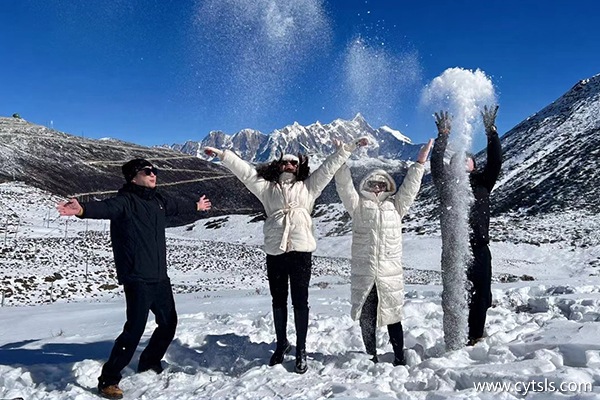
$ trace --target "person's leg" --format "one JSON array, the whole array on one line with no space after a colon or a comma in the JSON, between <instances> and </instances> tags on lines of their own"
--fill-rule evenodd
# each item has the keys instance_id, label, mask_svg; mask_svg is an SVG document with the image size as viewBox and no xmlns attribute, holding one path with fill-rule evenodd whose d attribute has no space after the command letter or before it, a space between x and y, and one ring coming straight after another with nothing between
<instances>
[{"instance_id":1,"label":"person's leg","mask_svg":"<svg viewBox=\"0 0 600 400\"><path fill-rule=\"evenodd\" d=\"M491 293L491 255L488 246L482 246L473 247L473 261L468 273L468 278L472 283L471 293L469 305L469 344L473 344L483 337L486 319L487 310L491 305L492 300Z\"/></svg>"},{"instance_id":2,"label":"person's leg","mask_svg":"<svg viewBox=\"0 0 600 400\"><path fill-rule=\"evenodd\" d=\"M403 342L404 344L403 335L403 328L401 322L399 322L392 324L388 325L388 332L390 337L390 341L392 345L395 357L393 362L394 366L405 365L404 350Z\"/></svg>"},{"instance_id":3,"label":"person's leg","mask_svg":"<svg viewBox=\"0 0 600 400\"><path fill-rule=\"evenodd\" d=\"M376 347L376 327L377 315L378 299L376 286L374 284L362 307L359 321L363 340L367 354L372 355L373 362L378 362Z\"/></svg>"},{"instance_id":4,"label":"person's leg","mask_svg":"<svg viewBox=\"0 0 600 400\"><path fill-rule=\"evenodd\" d=\"M128 365L132 358L145 328L149 312L149 304L146 287L144 283L134 283L125 285L124 288L126 303L126 315L127 319L122 332L115 341L108 361L103 365L98 387L102 388L113 385L117 385L122 378L121 371Z\"/></svg>"},{"instance_id":5,"label":"person's leg","mask_svg":"<svg viewBox=\"0 0 600 400\"><path fill-rule=\"evenodd\" d=\"M282 363L285 355L292 349L287 339L287 308L288 286L287 258L286 254L275 256L267 255L267 273L272 301L274 324L276 334L277 346L275 351L270 360L269 365L271 366Z\"/></svg>"},{"instance_id":6,"label":"person's leg","mask_svg":"<svg viewBox=\"0 0 600 400\"><path fill-rule=\"evenodd\" d=\"M309 317L308 296L308 289L311 277L312 261L312 253L304 252L291 252L289 260L290 266L290 288L293 307L297 339L296 342L296 372L301 373L305 373L307 368L306 357L306 341Z\"/></svg>"},{"instance_id":7,"label":"person's leg","mask_svg":"<svg viewBox=\"0 0 600 400\"><path fill-rule=\"evenodd\" d=\"M148 285L148 287L151 291L150 296L153 300L149 309L155 314L155 320L158 326L154 331L147 346L140 356L138 367L138 372L143 372L151 369L157 373L161 373L163 369L161 365L161 360L166 352L175 335L177 324L177 316L171 284L169 280L159 283Z\"/></svg>"}]
</instances>

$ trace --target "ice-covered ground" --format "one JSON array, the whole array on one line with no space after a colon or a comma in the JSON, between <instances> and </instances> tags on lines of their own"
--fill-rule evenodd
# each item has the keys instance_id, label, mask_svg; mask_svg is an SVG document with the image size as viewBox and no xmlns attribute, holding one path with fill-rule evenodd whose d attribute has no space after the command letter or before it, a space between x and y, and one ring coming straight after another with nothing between
<instances>
[{"instance_id":1,"label":"ice-covered ground","mask_svg":"<svg viewBox=\"0 0 600 400\"><path fill-rule=\"evenodd\" d=\"M245 216L229 216L169 230L170 273L177 291L176 300L180 317L177 335L165 358L166 372L135 374L137 359L126 369L121 383L126 399L271 399L278 398L319 399L397 398L434 399L551 398L594 399L600 397L600 281L597 272L600 257L599 246L578 247L566 242L526 243L512 240L491 243L496 281L493 286L494 306L488 311L487 337L475 346L451 352L444 351L439 279L440 236L405 234L403 259L407 269L406 305L403 319L408 366L392 367L392 351L385 328L378 330L379 365L371 363L364 351L358 324L350 319L348 267L350 236L324 237L339 224L328 212L317 218L321 235L310 293L311 312L307 344L310 368L304 376L293 373L293 352L281 366L267 367L274 344L272 316L260 245L262 225ZM125 319L121 288L115 287L104 223L59 219L48 211L57 199L25 186L2 184L0 188L0 270L3 290L13 288L0 310L0 399L96 399L96 378ZM290 341L296 340L291 309L288 327ZM143 347L155 325L151 319L141 343ZM532 276L533 281L513 280L524 275ZM524 231L514 231L514 237L525 237ZM21 299L15 302L17 288Z\"/></svg>"}]
</instances>

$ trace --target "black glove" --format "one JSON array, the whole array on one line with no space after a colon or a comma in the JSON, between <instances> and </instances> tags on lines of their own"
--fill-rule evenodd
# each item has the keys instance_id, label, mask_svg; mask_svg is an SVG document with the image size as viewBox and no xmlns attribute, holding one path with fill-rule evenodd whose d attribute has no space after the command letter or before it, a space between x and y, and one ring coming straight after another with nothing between
<instances>
[{"instance_id":1,"label":"black glove","mask_svg":"<svg viewBox=\"0 0 600 400\"><path fill-rule=\"evenodd\" d=\"M438 115L438 112L434 113L435 117L435 120L439 135L449 135L451 130L451 118L448 113L447 111L440 111Z\"/></svg>"},{"instance_id":2,"label":"black glove","mask_svg":"<svg viewBox=\"0 0 600 400\"><path fill-rule=\"evenodd\" d=\"M497 134L497 130L495 125L495 121L497 113L499 107L500 106L496 105L489 108L486 106L484 106L484 110L481 114L483 119L483 122L485 129L487 135Z\"/></svg>"}]
</instances>

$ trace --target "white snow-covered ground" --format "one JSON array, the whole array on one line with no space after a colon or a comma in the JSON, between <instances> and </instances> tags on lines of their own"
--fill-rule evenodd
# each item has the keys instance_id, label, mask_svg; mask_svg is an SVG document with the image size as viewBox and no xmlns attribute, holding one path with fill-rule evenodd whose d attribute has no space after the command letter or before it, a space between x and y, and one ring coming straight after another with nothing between
<instances>
[{"instance_id":1,"label":"white snow-covered ground","mask_svg":"<svg viewBox=\"0 0 600 400\"><path fill-rule=\"evenodd\" d=\"M493 286L494 306L488 311L487 337L477 345L450 352L444 350L439 274L440 236L405 234L403 259L407 269L406 303L403 322L408 366L392 367L393 356L386 329L378 330L379 364L373 364L365 354L357 322L350 320L348 261L351 236L325 237L337 224L329 212L317 218L320 237L309 301L311 308L307 346L310 368L304 376L293 373L293 352L281 366L266 366L274 346L274 328L260 245L262 225L245 216L227 216L168 230L170 272L176 291L176 301L180 318L176 338L165 356L166 372L136 374L137 357L125 371L121 385L127 399L360 399L517 399L524 398L600 399L600 309L599 244L582 247L552 240L535 244L518 241L492 242L495 282ZM40 191L17 184L1 184L0 195L0 281L6 296L0 309L0 399L95 399L99 371L124 323L124 305L121 288L115 287L104 223L59 219L49 211L56 199ZM531 229L551 235L545 226L530 225L528 233L514 231L514 237L535 236ZM288 326L289 340L295 341L293 314L290 308ZM145 345L155 325L151 318L139 350ZM506 279L530 275L534 281Z\"/></svg>"}]
</instances>

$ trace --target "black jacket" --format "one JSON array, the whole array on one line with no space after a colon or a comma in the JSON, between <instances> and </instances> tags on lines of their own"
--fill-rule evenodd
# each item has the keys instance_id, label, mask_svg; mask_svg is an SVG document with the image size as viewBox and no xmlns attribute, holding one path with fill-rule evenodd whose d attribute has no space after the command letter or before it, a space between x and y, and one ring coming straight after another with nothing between
<instances>
[{"instance_id":1,"label":"black jacket","mask_svg":"<svg viewBox=\"0 0 600 400\"><path fill-rule=\"evenodd\" d=\"M471 208L469 217L470 231L470 241L473 246L489 244L490 205L489 196L498 178L502 163L502 152L500 140L497 133L488 135L487 152L487 162L482 171L474 170L469 174L470 183L474 197L474 202ZM431 169L432 177L440 198L442 214L450 201L448 184L452 182L450 178L448 168L443 161L449 135L439 135L435 142L432 152L431 161Z\"/></svg>"},{"instance_id":2,"label":"black jacket","mask_svg":"<svg viewBox=\"0 0 600 400\"><path fill-rule=\"evenodd\" d=\"M138 281L149 282L160 282L168 279L166 260L166 240L165 235L166 217L176 215L182 212L193 212L197 209L194 203L184 205L180 205L173 201L169 201L154 189L147 188L130 183L126 183L119 191L115 197L102 201L87 202L82 204L84 212L81 218L100 219L111 219L110 232L118 280L120 284L125 284Z\"/></svg>"}]
</instances>

